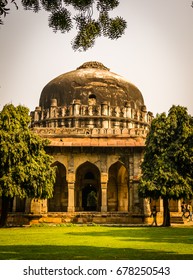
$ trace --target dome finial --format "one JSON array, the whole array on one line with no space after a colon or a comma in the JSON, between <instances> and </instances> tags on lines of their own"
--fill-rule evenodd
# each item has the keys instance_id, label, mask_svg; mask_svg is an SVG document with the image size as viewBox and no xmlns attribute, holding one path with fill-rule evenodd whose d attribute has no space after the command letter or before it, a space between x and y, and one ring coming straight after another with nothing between
<instances>
[{"instance_id":1,"label":"dome finial","mask_svg":"<svg viewBox=\"0 0 193 280\"><path fill-rule=\"evenodd\" d=\"M101 63L96 61L89 61L91 62L86 62L81 65L81 66L76 69L79 70L77 69L91 68L95 68L103 70L105 70L109 71L110 69L105 66Z\"/></svg>"}]
</instances>

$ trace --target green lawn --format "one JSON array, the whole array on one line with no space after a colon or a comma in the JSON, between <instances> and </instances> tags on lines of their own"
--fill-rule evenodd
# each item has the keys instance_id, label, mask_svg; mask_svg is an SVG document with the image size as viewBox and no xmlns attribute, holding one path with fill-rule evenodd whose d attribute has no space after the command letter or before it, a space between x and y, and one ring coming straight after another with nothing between
<instances>
[{"instance_id":1,"label":"green lawn","mask_svg":"<svg viewBox=\"0 0 193 280\"><path fill-rule=\"evenodd\" d=\"M10 260L8 259L17 260L63 260L95 260L104 259L108 260L123 259L137 260L150 259L193 259L193 227L172 227L168 228L158 227L114 227L92 226L73 226L69 227L65 226L47 226L39 227L6 228L0 228L0 260Z\"/></svg>"}]
</instances>

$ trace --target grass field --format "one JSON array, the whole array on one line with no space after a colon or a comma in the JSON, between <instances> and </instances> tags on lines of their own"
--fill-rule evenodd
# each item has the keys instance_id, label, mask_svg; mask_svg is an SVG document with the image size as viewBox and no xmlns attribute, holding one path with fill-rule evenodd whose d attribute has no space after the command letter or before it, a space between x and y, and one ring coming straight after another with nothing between
<instances>
[{"instance_id":1,"label":"grass field","mask_svg":"<svg viewBox=\"0 0 193 280\"><path fill-rule=\"evenodd\" d=\"M168 228L158 227L114 227L92 226L61 226L45 226L41 227L33 226L34 227L8 228L0 228L0 259L3 260L62 260L100 260L104 259L109 260L121 259L134 260L166 259L170 260L175 259L193 259L193 227L172 227Z\"/></svg>"}]
</instances>

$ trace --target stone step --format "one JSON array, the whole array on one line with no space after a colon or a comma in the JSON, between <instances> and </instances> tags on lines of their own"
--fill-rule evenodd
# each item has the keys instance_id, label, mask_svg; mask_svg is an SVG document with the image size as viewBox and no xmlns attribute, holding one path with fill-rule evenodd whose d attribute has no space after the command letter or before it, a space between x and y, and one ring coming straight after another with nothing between
<instances>
[{"instance_id":1,"label":"stone step","mask_svg":"<svg viewBox=\"0 0 193 280\"><path fill-rule=\"evenodd\" d=\"M172 216L174 217L170 217L170 221L171 223L180 224L184 224L184 220L183 220L182 216Z\"/></svg>"}]
</instances>

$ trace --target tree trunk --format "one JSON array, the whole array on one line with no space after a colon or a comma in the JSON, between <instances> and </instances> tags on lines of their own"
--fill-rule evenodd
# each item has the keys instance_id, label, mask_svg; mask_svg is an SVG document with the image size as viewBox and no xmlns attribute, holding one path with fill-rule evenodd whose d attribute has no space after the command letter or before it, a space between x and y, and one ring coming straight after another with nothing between
<instances>
[{"instance_id":1,"label":"tree trunk","mask_svg":"<svg viewBox=\"0 0 193 280\"><path fill-rule=\"evenodd\" d=\"M169 206L169 202L168 198L163 198L164 215L163 223L162 226L166 227L170 226L170 213Z\"/></svg>"},{"instance_id":2,"label":"tree trunk","mask_svg":"<svg viewBox=\"0 0 193 280\"><path fill-rule=\"evenodd\" d=\"M10 198L5 196L2 196L2 208L0 222L0 227L2 227L6 225L7 219L9 208Z\"/></svg>"}]
</instances>

